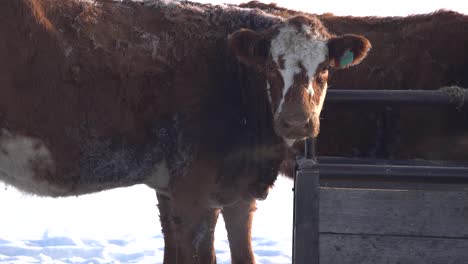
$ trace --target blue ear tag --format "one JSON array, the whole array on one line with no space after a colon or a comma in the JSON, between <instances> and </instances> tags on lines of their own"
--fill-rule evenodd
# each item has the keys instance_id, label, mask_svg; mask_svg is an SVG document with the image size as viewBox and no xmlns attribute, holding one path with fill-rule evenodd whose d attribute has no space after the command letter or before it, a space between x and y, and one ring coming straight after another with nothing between
<instances>
[{"instance_id":1,"label":"blue ear tag","mask_svg":"<svg viewBox=\"0 0 468 264\"><path fill-rule=\"evenodd\" d=\"M350 50L346 50L344 54L342 56L340 60L340 67L343 68L344 68L350 64L354 61L354 55Z\"/></svg>"}]
</instances>

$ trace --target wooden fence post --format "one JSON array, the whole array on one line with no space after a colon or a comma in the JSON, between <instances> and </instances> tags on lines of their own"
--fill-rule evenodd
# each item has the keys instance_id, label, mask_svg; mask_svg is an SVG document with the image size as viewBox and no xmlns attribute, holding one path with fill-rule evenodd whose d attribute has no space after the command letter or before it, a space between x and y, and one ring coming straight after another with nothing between
<instances>
[{"instance_id":1,"label":"wooden fence post","mask_svg":"<svg viewBox=\"0 0 468 264\"><path fill-rule=\"evenodd\" d=\"M294 215L293 252L293 264L319 264L319 194L320 190L319 181L319 173L317 163L310 159L302 159L298 161L298 170L295 175Z\"/></svg>"}]
</instances>

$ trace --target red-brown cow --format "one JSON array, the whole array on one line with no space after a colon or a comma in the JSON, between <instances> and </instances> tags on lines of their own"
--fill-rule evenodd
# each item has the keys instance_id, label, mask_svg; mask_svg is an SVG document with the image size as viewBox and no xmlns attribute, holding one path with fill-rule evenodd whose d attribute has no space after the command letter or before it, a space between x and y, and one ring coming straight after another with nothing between
<instances>
[{"instance_id":1,"label":"red-brown cow","mask_svg":"<svg viewBox=\"0 0 468 264\"><path fill-rule=\"evenodd\" d=\"M328 14L318 16L330 31L337 34L351 32L364 35L372 42L373 50L362 64L347 71L331 71L330 89L416 89L433 90L448 86L468 87L468 16L450 11L439 11L431 14L402 17L367 17L335 16ZM453 107L403 107L394 109L391 117L395 130L382 132L387 128L382 121L382 106L348 106L333 105L324 108L321 123L321 133L318 140L318 154L335 156L443 159L466 160L468 149L468 129L467 114L459 111ZM257 1L239 5L242 7L255 8L286 19L295 16L315 17L315 15L280 7L275 4L264 4ZM288 148L288 155L281 168L283 174L292 177L296 154L300 155L303 150L303 141L296 141L295 148ZM241 210L236 214L229 214L222 212L226 223L236 222L237 215L246 215ZM250 249L250 245L237 243L237 251ZM468 90L448 89L463 96L468 96ZM246 224L244 233L250 233L251 223ZM249 208L255 208L254 200ZM387 137L391 134L386 143L383 137Z\"/></svg>"},{"instance_id":2,"label":"red-brown cow","mask_svg":"<svg viewBox=\"0 0 468 264\"><path fill-rule=\"evenodd\" d=\"M130 2L59 0L3 0L0 4L0 179L26 192L54 197L84 194L142 183L157 190L165 243L164 263L214 263L213 229L219 210L223 208L225 215L236 215L239 222L226 220L232 249L233 263L253 263L248 231L245 227L251 216L250 208L255 198L264 198L276 178L288 142L317 134L319 129L319 117L327 87L328 68L345 68L358 64L366 55L371 43L362 36L352 35L335 36L328 33L317 18L298 16L286 19L255 9L161 1ZM247 251L236 245L249 243Z\"/></svg>"}]
</instances>

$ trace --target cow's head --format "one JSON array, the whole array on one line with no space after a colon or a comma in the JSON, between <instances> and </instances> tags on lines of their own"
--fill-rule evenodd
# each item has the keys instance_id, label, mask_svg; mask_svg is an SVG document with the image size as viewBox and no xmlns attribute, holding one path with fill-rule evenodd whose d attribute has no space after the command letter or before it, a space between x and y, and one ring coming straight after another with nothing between
<instances>
[{"instance_id":1,"label":"cow's head","mask_svg":"<svg viewBox=\"0 0 468 264\"><path fill-rule=\"evenodd\" d=\"M299 16L290 19L279 25L264 31L258 32L247 29L242 29L233 33L229 38L230 47L241 62L249 65L258 66L265 71L268 93L274 118L276 132L287 141L291 142L296 139L300 139L311 136L317 136L319 132L319 117L323 104L327 88L328 72L329 68L343 69L358 64L366 55L371 46L369 41L364 37L356 35L331 36L322 25L318 19Z\"/></svg>"}]
</instances>

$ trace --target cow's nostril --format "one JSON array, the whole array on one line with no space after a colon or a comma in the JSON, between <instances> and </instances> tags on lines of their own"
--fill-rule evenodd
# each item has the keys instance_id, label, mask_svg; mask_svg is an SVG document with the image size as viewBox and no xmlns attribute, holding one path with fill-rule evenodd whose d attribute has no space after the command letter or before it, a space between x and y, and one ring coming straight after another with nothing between
<instances>
[{"instance_id":1,"label":"cow's nostril","mask_svg":"<svg viewBox=\"0 0 468 264\"><path fill-rule=\"evenodd\" d=\"M293 119L289 120L286 119L282 120L282 124L283 128L288 129L294 128L298 129L303 128L307 129L311 127L312 127L312 123L310 119L305 119L301 120L297 119Z\"/></svg>"}]
</instances>

